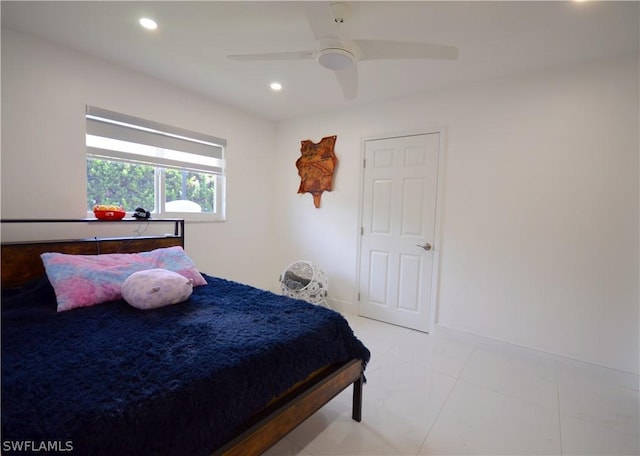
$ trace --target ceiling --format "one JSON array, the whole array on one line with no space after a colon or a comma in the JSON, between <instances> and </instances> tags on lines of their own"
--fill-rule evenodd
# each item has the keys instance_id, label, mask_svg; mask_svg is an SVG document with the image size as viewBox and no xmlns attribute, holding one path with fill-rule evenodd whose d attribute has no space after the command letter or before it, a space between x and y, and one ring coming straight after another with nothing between
<instances>
[{"instance_id":1,"label":"ceiling","mask_svg":"<svg viewBox=\"0 0 640 456\"><path fill-rule=\"evenodd\" d=\"M471 82L632 53L639 54L639 2L557 2L553 1L515 2L349 1L341 31L346 38L417 41L456 46L459 50L458 60L377 60L358 62L359 86L357 99L345 101L335 75L313 60L295 61L232 61L225 56L234 54L313 50L316 44L305 13L305 2L243 1L149 1L61 2L1 1L2 27L24 32L93 55L273 120L280 120L426 92ZM137 24L141 16L153 17L159 25L155 31L147 31ZM268 86L274 80L284 85L280 92L272 92Z\"/></svg>"}]
</instances>

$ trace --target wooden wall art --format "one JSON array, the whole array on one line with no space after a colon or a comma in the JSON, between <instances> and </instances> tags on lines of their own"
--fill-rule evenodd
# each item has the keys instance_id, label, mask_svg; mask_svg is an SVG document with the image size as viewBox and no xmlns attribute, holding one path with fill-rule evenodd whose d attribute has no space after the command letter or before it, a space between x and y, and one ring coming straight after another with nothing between
<instances>
[{"instance_id":1,"label":"wooden wall art","mask_svg":"<svg viewBox=\"0 0 640 456\"><path fill-rule=\"evenodd\" d=\"M333 175L338 163L338 159L334 152L334 148L337 136L336 135L323 138L318 144L314 143L310 140L305 140L301 141L301 156L296 162L296 166L301 179L298 193L312 193L314 204L316 208L320 207L321 195L323 191L332 191L333 181Z\"/></svg>"}]
</instances>

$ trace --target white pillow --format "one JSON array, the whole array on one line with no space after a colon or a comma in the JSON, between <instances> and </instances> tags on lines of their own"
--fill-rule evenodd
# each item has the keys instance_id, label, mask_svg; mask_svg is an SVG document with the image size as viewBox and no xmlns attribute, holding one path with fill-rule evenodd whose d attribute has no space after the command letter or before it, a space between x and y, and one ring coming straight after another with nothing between
<instances>
[{"instance_id":1,"label":"white pillow","mask_svg":"<svg viewBox=\"0 0 640 456\"><path fill-rule=\"evenodd\" d=\"M185 277L175 272L164 269L150 269L136 272L132 274L126 279L121 288L121 294L125 301L134 307L144 310L148 309L152 309L185 301L189 298L193 290L193 280Z\"/></svg>"}]
</instances>

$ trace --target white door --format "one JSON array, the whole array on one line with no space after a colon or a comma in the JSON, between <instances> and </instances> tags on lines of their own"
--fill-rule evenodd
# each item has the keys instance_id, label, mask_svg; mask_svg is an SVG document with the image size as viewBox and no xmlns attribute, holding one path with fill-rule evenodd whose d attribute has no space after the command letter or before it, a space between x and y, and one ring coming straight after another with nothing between
<instances>
[{"instance_id":1,"label":"white door","mask_svg":"<svg viewBox=\"0 0 640 456\"><path fill-rule=\"evenodd\" d=\"M360 258L359 315L422 331L428 332L432 282L439 144L439 133L365 141L365 159Z\"/></svg>"}]
</instances>

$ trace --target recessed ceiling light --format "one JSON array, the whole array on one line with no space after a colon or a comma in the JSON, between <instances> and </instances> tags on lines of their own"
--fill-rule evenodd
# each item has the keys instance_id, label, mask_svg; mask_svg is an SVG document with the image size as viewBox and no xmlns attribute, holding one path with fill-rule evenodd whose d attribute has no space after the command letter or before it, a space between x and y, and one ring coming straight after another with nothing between
<instances>
[{"instance_id":1,"label":"recessed ceiling light","mask_svg":"<svg viewBox=\"0 0 640 456\"><path fill-rule=\"evenodd\" d=\"M154 30L157 28L157 24L154 20L149 18L144 17L139 20L140 25L145 28L149 30Z\"/></svg>"},{"instance_id":2,"label":"recessed ceiling light","mask_svg":"<svg viewBox=\"0 0 640 456\"><path fill-rule=\"evenodd\" d=\"M272 82L270 85L270 88L274 91L279 91L282 89L282 85L280 83L276 82Z\"/></svg>"}]
</instances>

